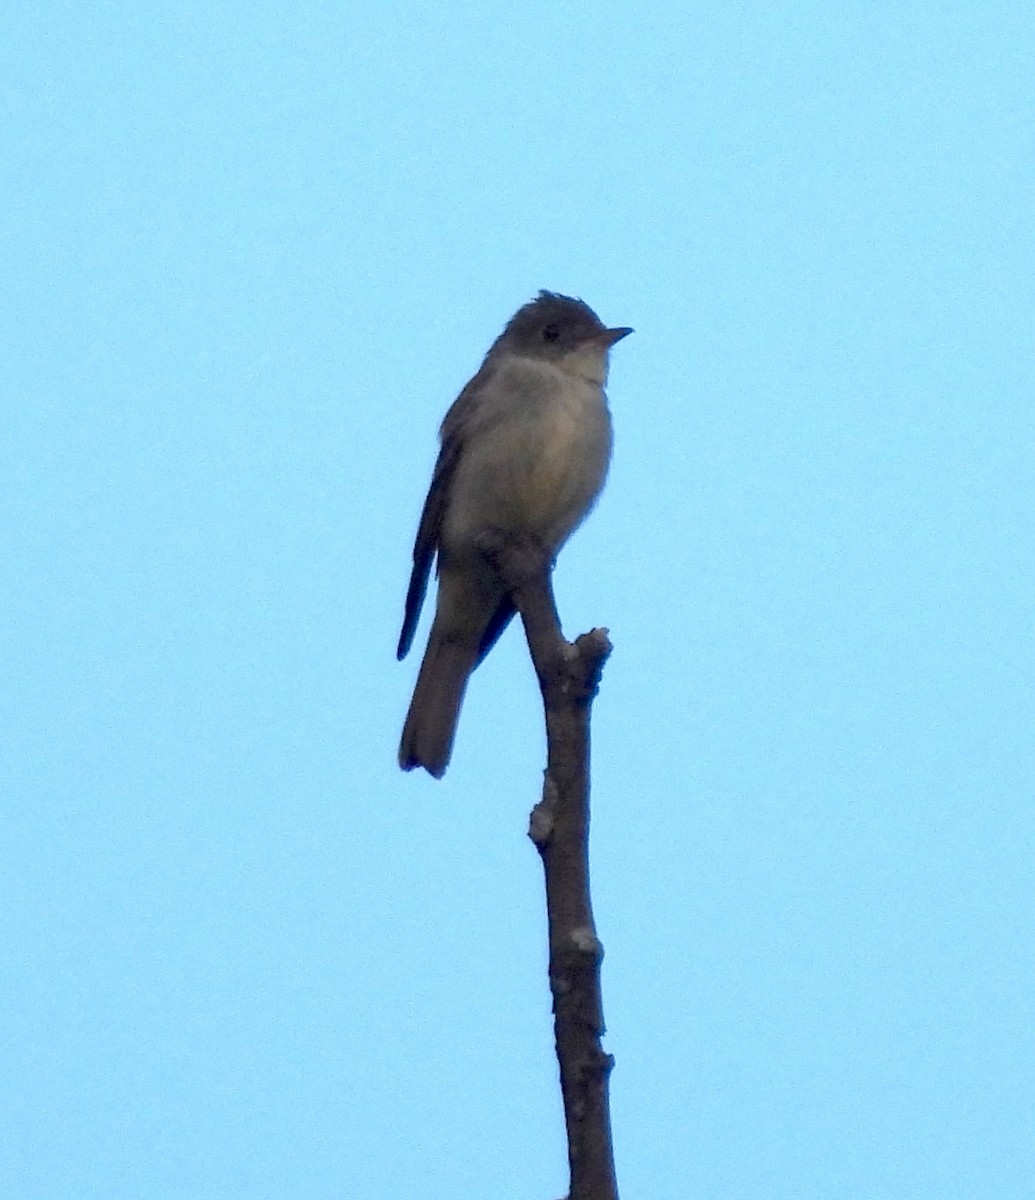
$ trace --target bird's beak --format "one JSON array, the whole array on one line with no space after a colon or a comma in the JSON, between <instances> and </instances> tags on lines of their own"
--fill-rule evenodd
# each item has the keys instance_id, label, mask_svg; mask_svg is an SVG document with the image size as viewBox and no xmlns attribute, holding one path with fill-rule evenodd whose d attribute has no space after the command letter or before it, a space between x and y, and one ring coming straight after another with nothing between
<instances>
[{"instance_id":1,"label":"bird's beak","mask_svg":"<svg viewBox=\"0 0 1035 1200\"><path fill-rule=\"evenodd\" d=\"M608 349L625 337L635 331L630 327L616 327L605 330L594 336L591 340Z\"/></svg>"}]
</instances>

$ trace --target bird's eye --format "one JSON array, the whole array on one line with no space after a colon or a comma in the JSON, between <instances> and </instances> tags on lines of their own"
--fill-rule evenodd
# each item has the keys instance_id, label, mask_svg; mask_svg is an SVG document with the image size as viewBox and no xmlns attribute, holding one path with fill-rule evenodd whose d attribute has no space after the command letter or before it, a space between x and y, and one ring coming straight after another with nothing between
<instances>
[{"instance_id":1,"label":"bird's eye","mask_svg":"<svg viewBox=\"0 0 1035 1200\"><path fill-rule=\"evenodd\" d=\"M552 342L558 340L560 333L559 325L551 323L544 327L543 332L544 341Z\"/></svg>"}]
</instances>

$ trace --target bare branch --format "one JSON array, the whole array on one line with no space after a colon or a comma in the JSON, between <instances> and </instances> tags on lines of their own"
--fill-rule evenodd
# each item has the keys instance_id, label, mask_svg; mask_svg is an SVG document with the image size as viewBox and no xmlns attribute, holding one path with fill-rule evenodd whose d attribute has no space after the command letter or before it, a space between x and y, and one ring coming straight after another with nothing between
<instances>
[{"instance_id":1,"label":"bare branch","mask_svg":"<svg viewBox=\"0 0 1035 1200\"><path fill-rule=\"evenodd\" d=\"M543 697L548 741L548 759L542 798L531 813L529 833L543 861L549 928L549 972L571 1174L569 1200L617 1200L607 1087L614 1059L602 1050L603 1018L600 973L603 948L597 936L591 906L588 859L590 710L611 645L606 630L596 629L569 644L562 635L552 589L552 560L535 541L490 537L483 546L506 580L522 619Z\"/></svg>"}]
</instances>

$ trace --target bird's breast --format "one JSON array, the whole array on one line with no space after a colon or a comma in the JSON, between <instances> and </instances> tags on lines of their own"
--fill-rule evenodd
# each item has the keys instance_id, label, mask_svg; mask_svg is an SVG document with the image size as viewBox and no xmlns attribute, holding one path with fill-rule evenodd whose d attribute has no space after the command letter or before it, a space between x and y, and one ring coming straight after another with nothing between
<instances>
[{"instance_id":1,"label":"bird's breast","mask_svg":"<svg viewBox=\"0 0 1035 1200\"><path fill-rule=\"evenodd\" d=\"M500 374L494 382L502 407L496 418L468 440L455 478L448 523L453 535L466 540L489 526L532 534L556 551L588 512L604 484L611 452L611 423L603 389L591 381L575 377L550 364L521 359Z\"/></svg>"}]
</instances>

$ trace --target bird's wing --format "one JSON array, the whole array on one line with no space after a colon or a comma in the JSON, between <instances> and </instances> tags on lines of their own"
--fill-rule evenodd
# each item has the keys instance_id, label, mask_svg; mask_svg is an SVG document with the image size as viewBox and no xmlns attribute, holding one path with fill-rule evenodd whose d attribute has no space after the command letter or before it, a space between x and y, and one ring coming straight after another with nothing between
<instances>
[{"instance_id":1,"label":"bird's wing","mask_svg":"<svg viewBox=\"0 0 1035 1200\"><path fill-rule=\"evenodd\" d=\"M410 649L419 619L434 557L437 552L450 483L459 455L459 443L455 440L443 440L430 487L423 508L413 551L413 565L405 603L405 612L397 650L398 659L403 659Z\"/></svg>"},{"instance_id":2,"label":"bird's wing","mask_svg":"<svg viewBox=\"0 0 1035 1200\"><path fill-rule=\"evenodd\" d=\"M471 379L447 413L440 430L441 446L430 486L422 512L413 552L413 566L405 603L404 618L397 649L398 660L404 658L410 649L419 619L434 558L438 549L453 476L472 422L478 411L478 394L490 374L483 364L482 369Z\"/></svg>"},{"instance_id":3,"label":"bird's wing","mask_svg":"<svg viewBox=\"0 0 1035 1200\"><path fill-rule=\"evenodd\" d=\"M481 663L495 644L515 614L516 610L511 594L506 594L499 602L486 628L479 645L478 654L476 665Z\"/></svg>"}]
</instances>

